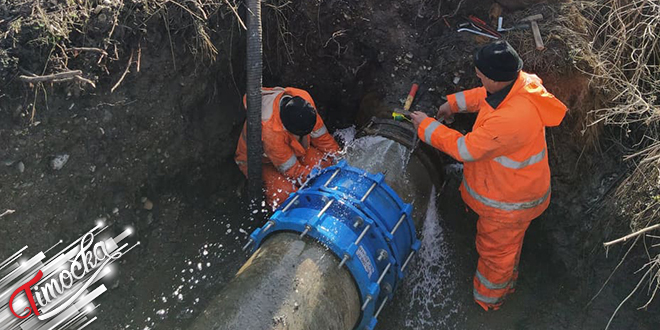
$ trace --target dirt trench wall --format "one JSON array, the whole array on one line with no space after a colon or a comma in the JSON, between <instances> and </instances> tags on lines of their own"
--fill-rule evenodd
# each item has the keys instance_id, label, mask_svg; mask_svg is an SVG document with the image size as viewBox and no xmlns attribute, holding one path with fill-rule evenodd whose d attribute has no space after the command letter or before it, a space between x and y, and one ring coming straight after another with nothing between
<instances>
[{"instance_id":1,"label":"dirt trench wall","mask_svg":"<svg viewBox=\"0 0 660 330\"><path fill-rule=\"evenodd\" d=\"M141 244L122 259L115 275L105 283L110 292L99 299L99 318L92 328L107 329L152 327L156 318L154 296L171 299L167 309L174 314L162 328L173 328L191 316L196 300L184 290L185 299L179 300L166 294L169 287L180 285L179 270L186 258L203 254L198 249L212 242L216 246L206 258L213 264L203 285L232 276L240 262L231 249L240 250L239 241L225 233L227 226L217 224L231 215L238 220L242 217L241 200L243 177L233 162L233 155L245 114L240 103L241 93L238 88L244 84L244 42L231 15L223 22L220 14L209 23L217 33L211 35L219 54L214 64L192 54L189 47L191 39L183 30L168 31L159 16L144 28L143 38L127 38L118 45L119 58L108 65L108 73L100 75L95 88L86 87L82 90L70 83L46 84L40 89L35 108L35 124L30 124L35 87L15 81L0 93L0 208L16 210L13 214L0 218L0 255L7 256L29 243L29 253L45 251L59 241L70 242L94 226L96 219L103 218L115 234L127 226L135 228L134 236ZM122 82L111 92L126 69L132 49L136 57ZM207 287L194 295L203 300L214 292L212 288ZM61 168L52 168L55 158L67 160ZM139 73L137 62L137 49L141 49ZM39 59L26 57L26 64ZM78 62L70 61L73 70Z\"/></svg>"},{"instance_id":2,"label":"dirt trench wall","mask_svg":"<svg viewBox=\"0 0 660 330\"><path fill-rule=\"evenodd\" d=\"M400 106L400 99L404 99L414 81L423 85L418 100L418 107L432 107L441 94L454 88L452 81L458 69L464 70L462 85L475 81L468 63L462 64L472 54L469 49L451 49L461 38L456 36L441 36L445 28L434 16L441 3L410 0L392 2L385 4L378 1L334 1L302 2L299 6L289 5L277 11L265 10L266 15L273 17L282 13L288 15L288 24L284 25L276 19L270 19L266 26L265 50L267 54L264 84L287 84L307 88L320 105L321 111L326 112L330 125L341 127L355 123L363 123L370 118L360 117L359 106L366 93L376 93L385 105L390 107Z\"/></svg>"},{"instance_id":3,"label":"dirt trench wall","mask_svg":"<svg viewBox=\"0 0 660 330\"><path fill-rule=\"evenodd\" d=\"M13 100L4 97L0 114L0 162L0 191L2 207L17 210L12 217L2 219L0 248L4 254L25 240L28 233L48 233L49 238L66 240L76 236L97 218L102 217L120 225L131 225L147 234L161 225L174 225L183 214L168 218L158 212L145 209L145 197L158 210L164 195L200 197L202 203L216 205L235 195L242 177L231 161L243 116L240 104L240 96L229 69L232 58L240 63L242 51L239 39L219 39L216 43L223 55L210 68L200 65L198 59L190 55L183 40L175 38L171 49L163 24L159 23L149 27L150 32L139 44L141 48L140 72L134 63L114 94L109 91L121 77L131 50L137 49L138 44L127 41L111 75L102 77L95 89L88 90L79 96L68 94L68 84L49 84L40 89L36 105L35 123L30 126L29 119L34 92L31 86L14 81L12 87L24 96ZM67 160L63 167L54 169L53 162L57 158ZM52 242L48 238L38 248L47 248ZM239 75L235 77L238 84L242 81ZM223 28L233 28L230 23Z\"/></svg>"}]
</instances>

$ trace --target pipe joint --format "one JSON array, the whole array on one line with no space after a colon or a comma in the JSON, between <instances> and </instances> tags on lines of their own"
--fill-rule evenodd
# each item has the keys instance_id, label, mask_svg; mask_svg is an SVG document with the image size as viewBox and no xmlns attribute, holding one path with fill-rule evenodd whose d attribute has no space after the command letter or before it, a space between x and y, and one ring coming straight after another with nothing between
<instances>
[{"instance_id":1,"label":"pipe joint","mask_svg":"<svg viewBox=\"0 0 660 330\"><path fill-rule=\"evenodd\" d=\"M346 268L354 279L360 296L363 313L356 328L366 329L375 324L377 311L382 309L385 303L392 299L393 291L401 282L406 264L421 244L417 238L412 217L412 206L403 202L399 196L386 184L382 174L370 174L362 170L350 166L343 160L336 165L322 170L314 170L304 188L292 194L284 208L276 211L268 222L261 228L257 228L250 236L253 252L257 249L267 237L281 231L298 232L302 238L306 236L319 242L330 249L340 261L338 269Z\"/></svg>"}]
</instances>

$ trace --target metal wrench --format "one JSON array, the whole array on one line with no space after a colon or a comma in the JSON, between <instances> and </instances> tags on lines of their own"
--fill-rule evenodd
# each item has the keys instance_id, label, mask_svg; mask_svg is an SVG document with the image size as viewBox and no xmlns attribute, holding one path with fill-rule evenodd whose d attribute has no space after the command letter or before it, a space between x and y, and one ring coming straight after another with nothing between
<instances>
[{"instance_id":1,"label":"metal wrench","mask_svg":"<svg viewBox=\"0 0 660 330\"><path fill-rule=\"evenodd\" d=\"M499 39L499 38L488 33L486 33L467 28L460 28L456 31L459 32L468 32L479 35L487 37L494 39Z\"/></svg>"},{"instance_id":2,"label":"metal wrench","mask_svg":"<svg viewBox=\"0 0 660 330\"><path fill-rule=\"evenodd\" d=\"M530 27L529 24L519 24L509 28L504 28L503 25L503 17L500 16L498 19L498 24L497 31L499 32L503 32L520 29L527 29Z\"/></svg>"}]
</instances>

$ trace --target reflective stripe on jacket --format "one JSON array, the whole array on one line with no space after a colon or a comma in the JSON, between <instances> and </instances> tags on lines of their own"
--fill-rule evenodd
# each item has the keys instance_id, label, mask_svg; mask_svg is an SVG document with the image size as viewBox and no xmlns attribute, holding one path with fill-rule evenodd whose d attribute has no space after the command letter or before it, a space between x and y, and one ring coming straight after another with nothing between
<instances>
[{"instance_id":1,"label":"reflective stripe on jacket","mask_svg":"<svg viewBox=\"0 0 660 330\"><path fill-rule=\"evenodd\" d=\"M521 72L508 94L495 110L485 100L487 94L483 86L448 96L448 101L453 112L479 112L472 131L466 135L445 126L431 118L425 119L418 128L420 139L464 163L464 177L461 191L463 199L474 211L483 216L492 216L502 218L532 219L540 215L548 206L550 195L550 174L545 137L545 128L559 125L567 110L565 105L546 90L537 76Z\"/></svg>"},{"instance_id":2,"label":"reflective stripe on jacket","mask_svg":"<svg viewBox=\"0 0 660 330\"><path fill-rule=\"evenodd\" d=\"M284 88L280 87L262 88L262 137L264 153L263 162L273 164L279 172L293 179L306 177L312 169L302 165L297 158L305 156L307 150L311 144L323 152L335 152L339 150L337 143L329 133L318 113L315 126L310 134L303 137L301 142L292 134L285 129L280 119L280 102L283 97L301 97L315 107L314 101L306 91L290 87ZM235 154L235 161L240 166L247 166L247 153L246 124L244 124ZM246 107L246 99L244 95L244 106Z\"/></svg>"}]
</instances>

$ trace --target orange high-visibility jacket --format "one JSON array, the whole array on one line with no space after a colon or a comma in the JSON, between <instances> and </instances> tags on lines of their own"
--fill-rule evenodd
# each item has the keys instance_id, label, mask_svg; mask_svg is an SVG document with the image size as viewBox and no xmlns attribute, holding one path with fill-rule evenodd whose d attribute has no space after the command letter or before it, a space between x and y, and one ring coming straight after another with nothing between
<instances>
[{"instance_id":1,"label":"orange high-visibility jacket","mask_svg":"<svg viewBox=\"0 0 660 330\"><path fill-rule=\"evenodd\" d=\"M420 139L464 163L463 178L461 193L466 204L481 216L490 216L502 219L532 220L540 215L548 206L550 197L550 174L545 137L545 128L559 125L567 110L566 106L543 87L541 79L535 75L521 72L519 76L504 99L493 109L486 100L487 93L484 87L475 88L451 95L447 98L453 112L479 112L472 131L466 135L445 126L431 118L426 119L417 127Z\"/></svg>"},{"instance_id":2,"label":"orange high-visibility jacket","mask_svg":"<svg viewBox=\"0 0 660 330\"><path fill-rule=\"evenodd\" d=\"M280 118L280 102L283 97L301 97L315 107L314 101L306 91L289 87L285 88L280 87L262 88L262 137L264 153L263 162L273 164L279 172L292 179L305 178L312 169L300 164L297 157L303 157L310 144L323 152L335 152L339 150L337 143L329 133L321 117L317 114L316 123L311 133L302 138L302 143L291 133L284 128ZM247 154L246 123L240 137L235 156L236 163L240 166L247 166ZM244 104L246 107L246 101L244 96Z\"/></svg>"}]
</instances>

